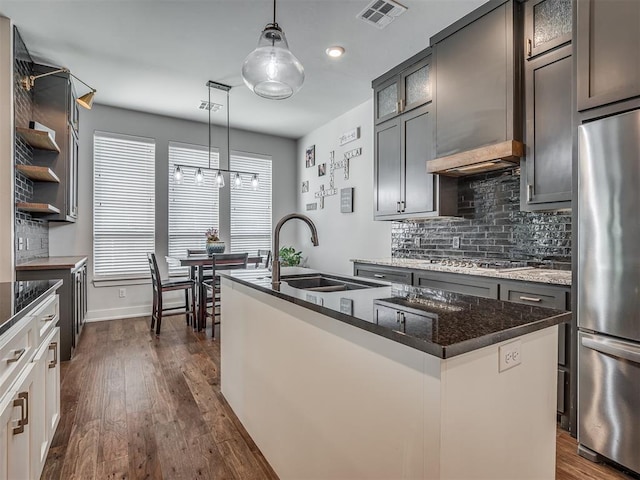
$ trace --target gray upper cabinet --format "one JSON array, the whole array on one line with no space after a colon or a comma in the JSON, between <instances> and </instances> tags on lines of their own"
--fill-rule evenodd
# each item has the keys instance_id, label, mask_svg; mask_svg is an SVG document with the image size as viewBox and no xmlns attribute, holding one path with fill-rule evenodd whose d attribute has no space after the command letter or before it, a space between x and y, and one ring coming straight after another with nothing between
<instances>
[{"instance_id":1,"label":"gray upper cabinet","mask_svg":"<svg viewBox=\"0 0 640 480\"><path fill-rule=\"evenodd\" d=\"M430 49L426 49L377 79L373 81L374 95L374 109L375 123L378 124L425 104L431 101L431 62Z\"/></svg>"},{"instance_id":2,"label":"gray upper cabinet","mask_svg":"<svg viewBox=\"0 0 640 480\"><path fill-rule=\"evenodd\" d=\"M49 215L44 218L49 221L76 222L78 211L78 110L75 92L68 73L59 73L38 79L34 88L34 102L33 119L56 131L55 140L61 152L34 152L34 165L49 167L59 177L60 183L44 183L40 182L34 186L34 202L48 203L57 207L61 213ZM55 69L47 66L34 65L34 74L45 73Z\"/></svg>"},{"instance_id":3,"label":"gray upper cabinet","mask_svg":"<svg viewBox=\"0 0 640 480\"><path fill-rule=\"evenodd\" d=\"M532 54L525 63L525 95L526 125L525 132L526 156L522 164L521 208L528 211L571 208L573 131L572 82L571 9L571 0L537 0L526 3L525 26L526 45L532 45Z\"/></svg>"},{"instance_id":4,"label":"gray upper cabinet","mask_svg":"<svg viewBox=\"0 0 640 480\"><path fill-rule=\"evenodd\" d=\"M520 75L520 64L522 57L522 16L521 5L512 1L492 0L430 39L434 54L435 86L435 158L445 157L486 146L514 140L522 141L522 131Z\"/></svg>"},{"instance_id":5,"label":"gray upper cabinet","mask_svg":"<svg viewBox=\"0 0 640 480\"><path fill-rule=\"evenodd\" d=\"M572 0L529 0L525 6L525 58L532 58L571 41L572 31Z\"/></svg>"},{"instance_id":6,"label":"gray upper cabinet","mask_svg":"<svg viewBox=\"0 0 640 480\"><path fill-rule=\"evenodd\" d=\"M433 116L430 103L431 91L429 79L431 73L430 50L427 49L373 82L376 120L387 117L386 121L378 123L375 128L374 211L375 218L379 220L392 220L416 217L426 217L440 215L454 215L457 211L457 190L454 179L440 179L437 175L428 174L426 170L426 161L433 158ZM389 110L383 110L380 104L385 91L394 85L398 86L397 91L402 92L398 107L402 114L397 115Z\"/></svg>"},{"instance_id":7,"label":"gray upper cabinet","mask_svg":"<svg viewBox=\"0 0 640 480\"><path fill-rule=\"evenodd\" d=\"M640 0L577 0L576 48L577 80L577 108L581 111L629 99L640 96L640 20Z\"/></svg>"}]
</instances>

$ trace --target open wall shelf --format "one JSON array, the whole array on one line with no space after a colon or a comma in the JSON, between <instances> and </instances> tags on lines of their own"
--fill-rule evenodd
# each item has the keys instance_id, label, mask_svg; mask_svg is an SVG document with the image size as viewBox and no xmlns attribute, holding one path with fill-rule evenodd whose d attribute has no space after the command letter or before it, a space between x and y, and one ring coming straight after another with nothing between
<instances>
[{"instance_id":1,"label":"open wall shelf","mask_svg":"<svg viewBox=\"0 0 640 480\"><path fill-rule=\"evenodd\" d=\"M22 173L28 178L34 181L45 182L60 183L60 179L50 168L46 167L30 165L17 165L16 169Z\"/></svg>"},{"instance_id":2,"label":"open wall shelf","mask_svg":"<svg viewBox=\"0 0 640 480\"><path fill-rule=\"evenodd\" d=\"M18 134L31 146L38 149L50 151L54 151L60 153L60 149L56 143L47 132L44 131L21 127L16 128Z\"/></svg>"},{"instance_id":3,"label":"open wall shelf","mask_svg":"<svg viewBox=\"0 0 640 480\"><path fill-rule=\"evenodd\" d=\"M16 204L18 210L35 214L57 214L61 211L56 207L52 205L45 203L38 203L20 202Z\"/></svg>"}]
</instances>

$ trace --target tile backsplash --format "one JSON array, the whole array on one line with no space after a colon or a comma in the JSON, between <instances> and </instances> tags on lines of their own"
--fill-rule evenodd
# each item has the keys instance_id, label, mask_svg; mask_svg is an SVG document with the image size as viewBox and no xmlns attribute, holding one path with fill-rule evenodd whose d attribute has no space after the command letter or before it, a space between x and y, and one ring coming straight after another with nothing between
<instances>
[{"instance_id":1,"label":"tile backsplash","mask_svg":"<svg viewBox=\"0 0 640 480\"><path fill-rule=\"evenodd\" d=\"M392 257L419 259L439 257L460 257L478 259L500 259L541 263L554 268L571 268L571 211L537 212L525 212L520 210L520 169L513 169L509 171L459 178L458 205L460 217L453 217L395 222L392 227Z\"/></svg>"},{"instance_id":2,"label":"tile backsplash","mask_svg":"<svg viewBox=\"0 0 640 480\"><path fill-rule=\"evenodd\" d=\"M49 230L48 223L27 213L16 210L15 215L15 261L23 261L34 258L49 256ZM14 29L15 38L14 43L14 60L15 74L14 92L15 122L16 126L27 127L32 117L33 101L31 93L26 91L19 83L20 77L32 74L32 63L30 55L17 30ZM33 197L34 182L16 170L15 183L15 202L30 202ZM15 165L33 164L33 149L17 134L15 140Z\"/></svg>"}]
</instances>

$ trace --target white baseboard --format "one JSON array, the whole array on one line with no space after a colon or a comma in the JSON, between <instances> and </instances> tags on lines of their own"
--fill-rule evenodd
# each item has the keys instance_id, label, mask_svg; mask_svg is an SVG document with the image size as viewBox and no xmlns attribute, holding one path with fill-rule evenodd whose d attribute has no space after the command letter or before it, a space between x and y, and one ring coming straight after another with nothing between
<instances>
[{"instance_id":1,"label":"white baseboard","mask_svg":"<svg viewBox=\"0 0 640 480\"><path fill-rule=\"evenodd\" d=\"M152 309L151 305L141 305L135 306L107 309L95 310L88 311L84 321L88 323L110 320L122 319L138 317L150 316ZM165 308L180 307L184 306L184 302L173 302L165 305Z\"/></svg>"}]
</instances>

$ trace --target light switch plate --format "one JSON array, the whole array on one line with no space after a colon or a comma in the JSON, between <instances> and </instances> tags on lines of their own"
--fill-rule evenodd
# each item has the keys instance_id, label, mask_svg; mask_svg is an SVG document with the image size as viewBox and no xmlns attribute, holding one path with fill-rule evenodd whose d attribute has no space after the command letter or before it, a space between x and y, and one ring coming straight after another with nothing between
<instances>
[{"instance_id":1,"label":"light switch plate","mask_svg":"<svg viewBox=\"0 0 640 480\"><path fill-rule=\"evenodd\" d=\"M457 249L461 248L460 247L460 237L453 237L452 248Z\"/></svg>"},{"instance_id":2,"label":"light switch plate","mask_svg":"<svg viewBox=\"0 0 640 480\"><path fill-rule=\"evenodd\" d=\"M521 364L521 348L522 344L521 340L517 340L504 345L499 347L499 373L509 369Z\"/></svg>"}]
</instances>

